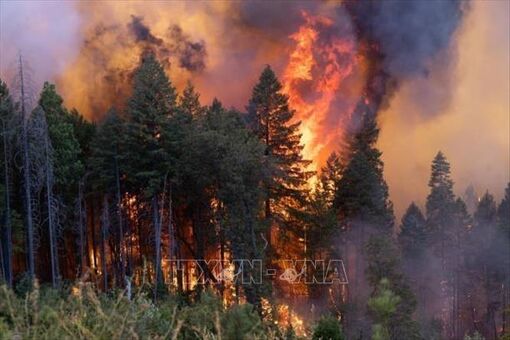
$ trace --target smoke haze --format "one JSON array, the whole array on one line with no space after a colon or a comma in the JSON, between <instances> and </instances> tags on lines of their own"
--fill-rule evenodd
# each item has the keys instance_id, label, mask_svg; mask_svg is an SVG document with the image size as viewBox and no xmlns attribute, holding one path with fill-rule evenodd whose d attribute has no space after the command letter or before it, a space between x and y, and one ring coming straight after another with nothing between
<instances>
[{"instance_id":1,"label":"smoke haze","mask_svg":"<svg viewBox=\"0 0 510 340\"><path fill-rule=\"evenodd\" d=\"M129 93L131 74L144 50L153 51L163 63L173 83L180 91L190 79L200 92L203 105L217 97L227 105L244 109L254 84L264 66L270 64L290 90L300 95L290 102L312 110L298 110L296 114L303 122L304 141L308 144L306 151L319 165L340 142L344 126L361 96L366 95L382 105L380 145L385 163L385 172L398 216L412 200L422 201L426 195L430 161L440 148L450 158L459 194L472 181L479 194L487 188L499 198L503 187L509 179L509 89L508 2L462 2L458 1L358 2L294 2L189 2L5 2L0 4L0 69L2 77L9 81L12 62L20 49L32 66L38 85L44 80L55 81L69 108L75 107L88 118L98 120L111 105L122 106ZM312 63L305 77L289 76L292 52L307 52L299 42L306 42L306 36L297 36L315 31L309 42Z\"/></svg>"}]
</instances>

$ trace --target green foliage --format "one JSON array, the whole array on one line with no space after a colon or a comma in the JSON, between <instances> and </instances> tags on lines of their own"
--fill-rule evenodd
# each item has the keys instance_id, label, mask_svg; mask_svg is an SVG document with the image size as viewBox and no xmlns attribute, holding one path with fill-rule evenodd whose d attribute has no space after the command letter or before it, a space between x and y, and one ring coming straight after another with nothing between
<instances>
[{"instance_id":1,"label":"green foliage","mask_svg":"<svg viewBox=\"0 0 510 340\"><path fill-rule=\"evenodd\" d=\"M485 339L480 333L476 332L475 332L471 335L466 335L464 338L464 340L485 340Z\"/></svg>"},{"instance_id":2,"label":"green foliage","mask_svg":"<svg viewBox=\"0 0 510 340\"><path fill-rule=\"evenodd\" d=\"M103 122L98 126L97 131L91 143L92 154L89 160L89 165L94 175L94 183L96 187L108 192L112 192L116 186L117 177L125 173L123 160L122 157L125 151L122 137L125 130L125 123L113 108L107 114Z\"/></svg>"},{"instance_id":3,"label":"green foliage","mask_svg":"<svg viewBox=\"0 0 510 340\"><path fill-rule=\"evenodd\" d=\"M510 182L506 186L504 197L500 204L498 208L498 212L499 222L500 228L510 241Z\"/></svg>"},{"instance_id":4,"label":"green foliage","mask_svg":"<svg viewBox=\"0 0 510 340\"><path fill-rule=\"evenodd\" d=\"M288 97L282 93L282 86L271 68L267 66L260 75L259 81L253 89L251 98L248 107L248 118L255 133L265 146L265 153L274 163L274 171L271 175L269 183L266 183L266 193L269 204L266 208L266 217L280 214L297 205L303 204L305 190L304 187L311 174L303 169L311 162L302 158L303 147L300 143L299 123L290 123L295 113L289 108Z\"/></svg>"},{"instance_id":5,"label":"green foliage","mask_svg":"<svg viewBox=\"0 0 510 340\"><path fill-rule=\"evenodd\" d=\"M408 259L423 256L426 248L426 223L424 216L413 201L402 218L400 230L398 237L399 242L401 246L404 258Z\"/></svg>"},{"instance_id":6,"label":"green foliage","mask_svg":"<svg viewBox=\"0 0 510 340\"><path fill-rule=\"evenodd\" d=\"M126 148L124 161L127 169L127 178L133 190L141 190L146 198L151 198L162 190L164 178L170 166L168 154L169 150L165 148L168 136L166 132L170 117L175 114L177 97L175 89L170 82L163 68L152 53L144 55L141 63L135 72L134 77L133 93L128 103L126 132L124 136Z\"/></svg>"},{"instance_id":7,"label":"green foliage","mask_svg":"<svg viewBox=\"0 0 510 340\"><path fill-rule=\"evenodd\" d=\"M376 324L381 325L376 327L381 336L388 336L388 339L421 339L418 324L411 318L416 308L416 299L400 269L399 255L398 250L390 239L386 236L381 236L372 236L369 240L366 246L366 251L368 266L366 271L368 281L372 287L375 287L372 298L368 302L370 308L374 313ZM388 308L385 312L383 302L395 302L397 298L399 303L395 303L395 308ZM389 296L393 298L388 300Z\"/></svg>"},{"instance_id":8,"label":"green foliage","mask_svg":"<svg viewBox=\"0 0 510 340\"><path fill-rule=\"evenodd\" d=\"M55 182L61 193L67 193L71 186L77 183L78 179L82 177L84 167L80 159L81 150L78 140L76 139L74 126L70 122L72 116L68 112L63 106L63 100L56 91L55 85L46 82L40 95L39 104L44 111L48 127L48 132L53 150L53 162L55 177Z\"/></svg>"},{"instance_id":9,"label":"green foliage","mask_svg":"<svg viewBox=\"0 0 510 340\"><path fill-rule=\"evenodd\" d=\"M339 321L335 318L331 316L325 316L320 319L317 323L316 327L314 329L312 339L317 340L344 340L345 338L343 334L341 326Z\"/></svg>"},{"instance_id":10,"label":"green foliage","mask_svg":"<svg viewBox=\"0 0 510 340\"><path fill-rule=\"evenodd\" d=\"M373 332L372 339L377 340L387 340L391 339L389 327L390 320L396 312L398 304L400 303L401 299L400 297L390 290L390 285L388 279L382 279L379 284L376 295L369 299L368 304L369 309L373 312L376 323L373 327Z\"/></svg>"},{"instance_id":11,"label":"green foliage","mask_svg":"<svg viewBox=\"0 0 510 340\"><path fill-rule=\"evenodd\" d=\"M75 137L79 144L80 148L80 160L84 165L90 156L91 152L91 143L94 137L96 130L96 124L85 119L76 109L72 109L70 113L67 116L67 121L72 125L74 129L74 133Z\"/></svg>"},{"instance_id":12,"label":"green foliage","mask_svg":"<svg viewBox=\"0 0 510 340\"><path fill-rule=\"evenodd\" d=\"M252 305L246 304L241 305L235 305L226 311L222 319L222 330L221 332L222 338L232 340L240 340L245 339L260 338L264 337L264 327L257 312Z\"/></svg>"},{"instance_id":13,"label":"green foliage","mask_svg":"<svg viewBox=\"0 0 510 340\"><path fill-rule=\"evenodd\" d=\"M357 130L348 142L347 148L349 152L348 162L342 170L342 176L338 182L334 200L334 206L344 221L358 219L375 226L382 231L389 232L393 226L393 207L389 197L388 187L383 177L383 163L381 159L381 153L375 145L379 131L374 115L369 107L360 102L356 111L361 117Z\"/></svg>"},{"instance_id":14,"label":"green foliage","mask_svg":"<svg viewBox=\"0 0 510 340\"><path fill-rule=\"evenodd\" d=\"M455 201L455 197L453 193L453 182L450 176L450 165L442 152L438 152L433 161L431 167L431 176L429 181L430 193L427 198L426 207L427 223L428 231L430 235L430 242L436 243L446 238L447 229L453 222L453 213Z\"/></svg>"},{"instance_id":15,"label":"green foliage","mask_svg":"<svg viewBox=\"0 0 510 340\"><path fill-rule=\"evenodd\" d=\"M199 301L189 306L178 304L175 299L168 297L155 305L141 289L130 301L122 293L98 295L90 284L79 282L72 286L70 292L60 291L41 287L35 282L34 286L22 296L18 296L5 286L0 286L0 339L22 338L73 339L123 339L130 338L159 339L163 338L174 339L263 339L272 338L269 331L251 305L236 305L227 309L223 308L219 299L212 294L203 294Z\"/></svg>"}]
</instances>

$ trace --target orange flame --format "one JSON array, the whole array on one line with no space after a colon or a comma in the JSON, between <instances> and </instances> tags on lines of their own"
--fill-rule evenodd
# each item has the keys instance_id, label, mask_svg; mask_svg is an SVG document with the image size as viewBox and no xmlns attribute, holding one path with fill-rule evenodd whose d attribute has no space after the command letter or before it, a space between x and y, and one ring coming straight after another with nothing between
<instances>
[{"instance_id":1,"label":"orange flame","mask_svg":"<svg viewBox=\"0 0 510 340\"><path fill-rule=\"evenodd\" d=\"M283 91L288 95L291 108L296 110L295 117L297 121L301 121L302 142L304 146L303 152L306 159L312 160L312 170L317 170L331 152L339 146L345 129L345 125L354 106L355 98L359 98L362 86L360 81L356 81L362 72L353 35L334 26L334 22L329 18L322 16L315 16L303 11L304 24L290 38L294 41L295 45L283 74Z\"/></svg>"}]
</instances>

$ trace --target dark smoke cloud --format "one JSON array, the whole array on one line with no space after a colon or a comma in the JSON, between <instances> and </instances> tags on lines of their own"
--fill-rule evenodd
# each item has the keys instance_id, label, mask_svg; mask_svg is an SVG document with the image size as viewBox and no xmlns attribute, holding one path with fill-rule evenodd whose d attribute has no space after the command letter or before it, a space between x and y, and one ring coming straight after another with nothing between
<instances>
[{"instance_id":1,"label":"dark smoke cloud","mask_svg":"<svg viewBox=\"0 0 510 340\"><path fill-rule=\"evenodd\" d=\"M170 46L170 51L178 56L180 66L190 71L202 71L205 67L205 59L207 55L204 42L202 41L194 42L190 41L188 36L184 34L181 28L176 25L172 25L169 30Z\"/></svg>"},{"instance_id":2,"label":"dark smoke cloud","mask_svg":"<svg viewBox=\"0 0 510 340\"><path fill-rule=\"evenodd\" d=\"M435 67L444 68L446 72L450 72L451 54L444 51L450 47L456 30L459 26L468 7L468 2L457 0L405 1L348 1L345 5L352 18L360 41L366 44L367 53L370 57L371 76L367 85L368 96L378 104L383 103L389 97L400 82L417 77L428 78L431 65ZM428 102L432 103L430 112L439 112L437 103L445 102L444 91L439 92L425 88L421 89ZM448 82L451 74L447 74L442 80ZM443 85L443 89L447 91L448 87ZM441 53L441 58L436 57Z\"/></svg>"},{"instance_id":3,"label":"dark smoke cloud","mask_svg":"<svg viewBox=\"0 0 510 340\"><path fill-rule=\"evenodd\" d=\"M152 34L150 30L143 22L143 18L141 17L132 15L132 21L128 25L128 27L134 35L137 41L144 41L148 42L152 44L160 45L164 42L161 39L157 38Z\"/></svg>"},{"instance_id":4,"label":"dark smoke cloud","mask_svg":"<svg viewBox=\"0 0 510 340\"><path fill-rule=\"evenodd\" d=\"M189 36L185 34L180 26L174 24L169 27L166 39L154 36L149 27L144 24L143 17L131 15L132 20L128 25L128 29L134 37L136 42L145 44L145 49L154 52L164 64L169 65L174 57L178 62L179 67L183 68L191 72L199 72L204 70L206 65L205 62L207 55L205 44L203 41L191 41Z\"/></svg>"}]
</instances>

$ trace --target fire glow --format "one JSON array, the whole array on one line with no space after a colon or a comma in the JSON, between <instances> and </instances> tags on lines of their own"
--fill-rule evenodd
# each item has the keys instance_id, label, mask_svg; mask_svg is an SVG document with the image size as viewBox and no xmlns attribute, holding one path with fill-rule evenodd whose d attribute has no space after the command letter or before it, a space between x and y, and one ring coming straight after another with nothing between
<instances>
[{"instance_id":1,"label":"fire glow","mask_svg":"<svg viewBox=\"0 0 510 340\"><path fill-rule=\"evenodd\" d=\"M332 20L324 16L314 16L304 11L302 13L304 24L290 37L296 45L290 54L289 61L283 73L283 91L288 95L291 108L296 110L295 120L301 121L302 142L305 146L303 151L305 158L313 161L312 170L317 170L327 156L339 146L344 134L344 127L350 117L355 101L346 97L342 98L340 94L346 79L360 72L360 65L353 34L331 34L330 29L338 30ZM335 122L327 118L336 116ZM337 105L339 101L343 101L342 105Z\"/></svg>"}]
</instances>

